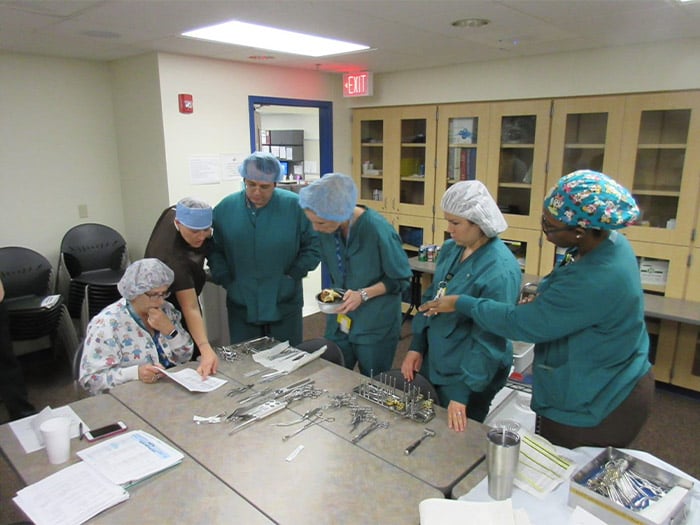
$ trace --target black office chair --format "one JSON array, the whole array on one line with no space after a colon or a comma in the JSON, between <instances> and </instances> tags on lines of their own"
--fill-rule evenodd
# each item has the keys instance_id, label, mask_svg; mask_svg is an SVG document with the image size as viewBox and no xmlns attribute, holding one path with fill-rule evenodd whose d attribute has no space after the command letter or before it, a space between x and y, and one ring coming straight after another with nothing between
<instances>
[{"instance_id":1,"label":"black office chair","mask_svg":"<svg viewBox=\"0 0 700 525\"><path fill-rule=\"evenodd\" d=\"M312 353L318 350L324 345L327 347L325 352L321 356L321 358L344 367L345 365L344 357L342 351L334 342L324 338L314 338L301 342L295 347L308 353Z\"/></svg>"},{"instance_id":2,"label":"black office chair","mask_svg":"<svg viewBox=\"0 0 700 525\"><path fill-rule=\"evenodd\" d=\"M42 254L28 248L12 246L0 248L0 275L5 291L5 304L8 311L11 336L13 343L21 341L21 345L12 345L16 353L20 354L52 348L57 356L62 349L69 357L77 340L74 327L61 297L57 297L53 304L42 306L42 301L50 295L52 272L52 265ZM25 351L21 350L26 347L30 348Z\"/></svg>"},{"instance_id":3,"label":"black office chair","mask_svg":"<svg viewBox=\"0 0 700 525\"><path fill-rule=\"evenodd\" d=\"M408 382L408 384L418 387L421 393L425 399L430 399L439 405L439 398L436 389L429 380L419 373L415 373L413 382ZM398 390L403 391L405 387L406 381L400 369L392 369L388 371L374 376L373 379L384 383L390 386L394 387Z\"/></svg>"},{"instance_id":4,"label":"black office chair","mask_svg":"<svg viewBox=\"0 0 700 525\"><path fill-rule=\"evenodd\" d=\"M66 297L71 318L80 318L83 332L89 320L106 306L116 301L121 297L116 287L128 264L128 253L125 241L121 234L109 226L93 223L87 223L72 227L64 236L61 243L59 266L57 281L57 291Z\"/></svg>"}]
</instances>

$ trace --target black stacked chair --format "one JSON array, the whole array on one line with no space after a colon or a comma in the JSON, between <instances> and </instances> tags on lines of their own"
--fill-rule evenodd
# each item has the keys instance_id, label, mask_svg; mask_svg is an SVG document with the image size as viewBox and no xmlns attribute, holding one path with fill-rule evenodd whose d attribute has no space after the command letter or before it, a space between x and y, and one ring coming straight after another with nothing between
<instances>
[{"instance_id":1,"label":"black stacked chair","mask_svg":"<svg viewBox=\"0 0 700 525\"><path fill-rule=\"evenodd\" d=\"M80 318L83 326L106 306L118 300L120 296L116 286L121 278L128 263L128 254L125 241L121 234L109 226L93 223L86 223L71 228L64 236L60 247L59 276L56 288L68 298L68 309L72 318ZM61 281L62 275L67 272L68 276L68 285Z\"/></svg>"},{"instance_id":2,"label":"black stacked chair","mask_svg":"<svg viewBox=\"0 0 700 525\"><path fill-rule=\"evenodd\" d=\"M53 269L49 261L41 254L28 248L11 246L0 248L0 275L5 291L5 302L9 316L11 338L13 342L24 342L34 350L42 350L51 347L56 355L62 350L70 357L77 345L77 335L61 296L53 296L53 303L41 305L50 294Z\"/></svg>"}]
</instances>

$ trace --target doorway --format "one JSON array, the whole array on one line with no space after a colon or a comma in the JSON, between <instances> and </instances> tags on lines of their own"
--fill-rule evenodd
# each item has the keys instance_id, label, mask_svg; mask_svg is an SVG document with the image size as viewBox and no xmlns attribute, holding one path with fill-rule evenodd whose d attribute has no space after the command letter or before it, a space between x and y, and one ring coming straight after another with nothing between
<instances>
[{"instance_id":1,"label":"doorway","mask_svg":"<svg viewBox=\"0 0 700 525\"><path fill-rule=\"evenodd\" d=\"M270 97L249 96L249 123L251 151L263 150L264 146L261 141L261 130L303 130L303 163L302 182L310 182L324 174L333 171L332 103L325 101L293 99ZM319 312L315 296L330 281L322 264L303 279L304 295L304 316Z\"/></svg>"}]
</instances>

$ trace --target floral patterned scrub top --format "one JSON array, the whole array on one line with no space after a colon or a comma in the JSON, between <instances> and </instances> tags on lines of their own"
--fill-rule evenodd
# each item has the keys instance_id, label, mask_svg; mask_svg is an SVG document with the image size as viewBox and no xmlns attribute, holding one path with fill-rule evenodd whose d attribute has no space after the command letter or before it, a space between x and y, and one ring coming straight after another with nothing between
<instances>
[{"instance_id":1,"label":"floral patterned scrub top","mask_svg":"<svg viewBox=\"0 0 700 525\"><path fill-rule=\"evenodd\" d=\"M181 323L181 314L168 301L163 304L163 311L173 323L178 333L172 339L158 332L152 336L144 327L140 318L131 312L126 300L122 298L104 309L91 320L87 328L78 382L93 395L129 381L138 379L138 366L146 364L159 364L159 358L157 344L161 347L164 357L173 364L181 364L190 360L193 350L193 343L189 333L184 330Z\"/></svg>"}]
</instances>

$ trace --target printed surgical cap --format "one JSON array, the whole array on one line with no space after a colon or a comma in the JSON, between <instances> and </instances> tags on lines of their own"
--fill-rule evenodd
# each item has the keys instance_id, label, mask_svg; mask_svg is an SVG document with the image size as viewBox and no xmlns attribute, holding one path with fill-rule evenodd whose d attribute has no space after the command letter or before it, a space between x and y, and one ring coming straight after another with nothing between
<instances>
[{"instance_id":1,"label":"printed surgical cap","mask_svg":"<svg viewBox=\"0 0 700 525\"><path fill-rule=\"evenodd\" d=\"M245 159L239 169L240 174L244 179L248 179L260 182L271 183L279 182L282 178L281 167L280 163L276 157L270 153L262 152L255 152Z\"/></svg>"},{"instance_id":2,"label":"printed surgical cap","mask_svg":"<svg viewBox=\"0 0 700 525\"><path fill-rule=\"evenodd\" d=\"M121 295L128 300L132 300L138 296L155 288L171 285L174 279L174 272L164 263L158 259L152 258L145 258L134 262L128 266L117 286Z\"/></svg>"},{"instance_id":3,"label":"printed surgical cap","mask_svg":"<svg viewBox=\"0 0 700 525\"><path fill-rule=\"evenodd\" d=\"M455 183L446 191L442 198L441 205L444 212L466 219L477 225L488 238L494 237L506 230L508 226L501 212L485 186L479 181L474 180Z\"/></svg>"},{"instance_id":4,"label":"printed surgical cap","mask_svg":"<svg viewBox=\"0 0 700 525\"><path fill-rule=\"evenodd\" d=\"M176 206L176 213L175 217L181 224L190 229L195 230L204 230L210 228L212 224L212 208L205 202L189 197L187 197L180 200Z\"/></svg>"},{"instance_id":5,"label":"printed surgical cap","mask_svg":"<svg viewBox=\"0 0 700 525\"><path fill-rule=\"evenodd\" d=\"M299 202L302 209L309 209L323 220L338 222L345 222L352 217L357 199L357 189L351 177L340 173L329 173L305 187L299 193Z\"/></svg>"},{"instance_id":6,"label":"printed surgical cap","mask_svg":"<svg viewBox=\"0 0 700 525\"><path fill-rule=\"evenodd\" d=\"M622 228L634 223L639 215L639 209L634 198L629 191L605 174L589 170L578 170L562 177L546 198L543 206L559 221L570 226L576 226L591 229L609 230Z\"/></svg>"}]
</instances>

